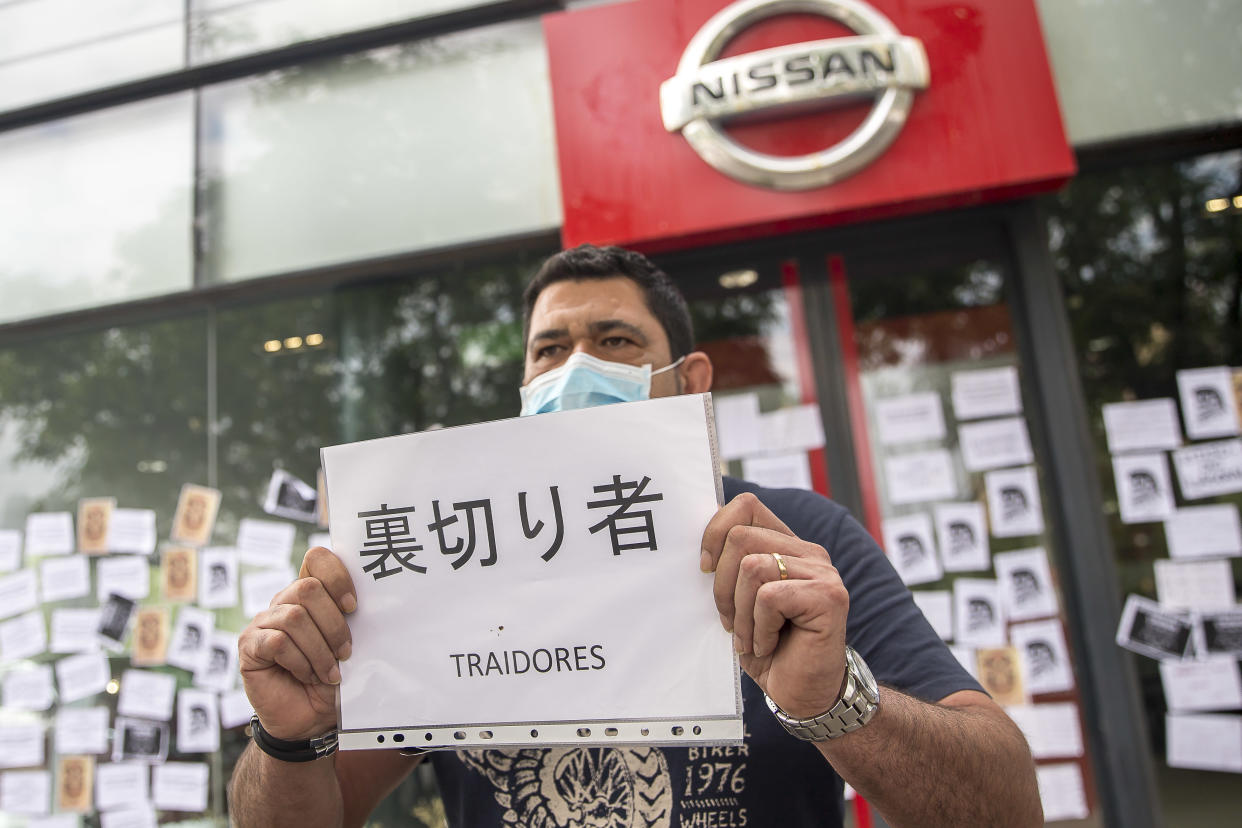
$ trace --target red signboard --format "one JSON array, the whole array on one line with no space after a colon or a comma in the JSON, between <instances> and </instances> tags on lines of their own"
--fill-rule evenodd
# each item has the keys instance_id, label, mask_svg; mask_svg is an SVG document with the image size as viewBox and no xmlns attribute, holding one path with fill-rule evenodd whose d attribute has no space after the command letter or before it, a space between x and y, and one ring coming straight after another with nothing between
<instances>
[{"instance_id":1,"label":"red signboard","mask_svg":"<svg viewBox=\"0 0 1242 828\"><path fill-rule=\"evenodd\" d=\"M782 3L759 0L633 0L545 17L555 113L564 214L563 243L615 243L660 250L1011 198L1054 188L1074 173L1074 161L1063 128L1034 0L870 0L820 4L880 14L896 29L885 37L861 30L863 26L819 13L783 13L724 31L723 46L703 61L717 61L683 84L686 102L726 107L750 85L758 99L776 88L775 75L787 91L814 67L823 68L822 83L849 84L854 96L801 102L801 108L759 111L739 120L700 119L720 129L740 147L793 160L837 146L868 119L881 94L856 90L868 70L892 85L900 71L882 72L892 55L880 46L926 52L924 88L914 89L907 119L891 142L858 169L831 183L804 189L779 189L739 180L709 164L680 132L666 130L660 86L674 77L694 37L723 9L767 13ZM776 55L773 62L755 63L764 55Z\"/></svg>"}]
</instances>

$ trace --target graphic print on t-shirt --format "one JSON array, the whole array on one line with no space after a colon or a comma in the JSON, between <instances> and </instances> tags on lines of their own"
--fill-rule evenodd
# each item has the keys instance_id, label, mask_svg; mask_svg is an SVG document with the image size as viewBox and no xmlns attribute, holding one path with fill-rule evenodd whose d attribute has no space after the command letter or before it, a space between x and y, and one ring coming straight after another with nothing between
<instances>
[{"instance_id":1,"label":"graphic print on t-shirt","mask_svg":"<svg viewBox=\"0 0 1242 828\"><path fill-rule=\"evenodd\" d=\"M534 828L671 828L671 801L669 768L661 751L653 747L481 750L460 752L459 756L466 765L487 778L493 786L495 799L504 810L504 824Z\"/></svg>"}]
</instances>

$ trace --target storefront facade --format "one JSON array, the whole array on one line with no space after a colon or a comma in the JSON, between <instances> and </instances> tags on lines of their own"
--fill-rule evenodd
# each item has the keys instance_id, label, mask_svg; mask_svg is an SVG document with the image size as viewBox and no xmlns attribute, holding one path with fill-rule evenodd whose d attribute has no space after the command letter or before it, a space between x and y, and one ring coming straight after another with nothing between
<instances>
[{"instance_id":1,"label":"storefront facade","mask_svg":"<svg viewBox=\"0 0 1242 828\"><path fill-rule=\"evenodd\" d=\"M646 0L627 2L425 2L412 20L406 4L369 0L329 14L290 2L169 4L114 0L113 15L69 21L57 0L1 4L0 83L0 275L0 529L24 530L28 513L76 511L79 498L116 497L117 506L154 509L163 541L183 482L207 485L224 493L212 546L232 546L242 519L257 518L274 467L314 482L320 445L516 415L521 364L520 291L535 265L563 244L621 242L650 252L691 299L699 341L716 362L720 428L731 473L814 488L846 504L894 556L908 537L939 548L939 570L897 555L929 616L952 619L976 584L1042 561L1051 604L1012 614L998 641L949 619L946 635L975 669L1002 671L983 651L1050 638L1064 669L1032 670L1011 700L1034 734L1051 822L1090 825L1216 825L1242 803L1233 773L1168 766L1167 692L1155 663L1114 642L1126 595L1154 597L1169 548L1160 520L1122 521L1102 410L1107 403L1178 397L1177 371L1242 364L1242 57L1242 7L1210 2L1192 19L1173 2L753 2ZM53 730L61 708L115 706L115 688L91 698L20 712L6 703L0 726L37 723L49 732L43 760L18 772L43 771L56 791L63 775ZM207 815L224 825L226 774L245 740L242 728L223 728L219 751L168 757L209 765ZM385 802L383 816L437 824L425 777ZM982 563L949 564L950 524L973 529ZM0 666L5 678L63 659L53 648ZM236 634L247 622L244 606L216 610L216 629ZM94 594L42 607L55 639L54 610L96 606ZM1177 506L1239 505L1237 493L1186 499ZM1210 708L1228 731L1241 705ZM161 806L162 823L202 818ZM722 131L712 124L739 112L750 116ZM131 665L120 654L109 660L116 679ZM295 549L318 527L300 524Z\"/></svg>"}]
</instances>

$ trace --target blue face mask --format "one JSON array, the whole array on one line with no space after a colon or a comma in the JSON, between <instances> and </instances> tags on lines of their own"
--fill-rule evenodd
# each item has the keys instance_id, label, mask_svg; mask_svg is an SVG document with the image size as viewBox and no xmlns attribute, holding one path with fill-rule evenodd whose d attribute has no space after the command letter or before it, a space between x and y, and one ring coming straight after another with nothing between
<instances>
[{"instance_id":1,"label":"blue face mask","mask_svg":"<svg viewBox=\"0 0 1242 828\"><path fill-rule=\"evenodd\" d=\"M600 405L649 399L652 376L672 369L685 360L684 356L664 368L652 372L651 365L637 366L602 360L581 352L575 352L561 365L540 375L520 389L522 403L521 416L591 407Z\"/></svg>"}]
</instances>

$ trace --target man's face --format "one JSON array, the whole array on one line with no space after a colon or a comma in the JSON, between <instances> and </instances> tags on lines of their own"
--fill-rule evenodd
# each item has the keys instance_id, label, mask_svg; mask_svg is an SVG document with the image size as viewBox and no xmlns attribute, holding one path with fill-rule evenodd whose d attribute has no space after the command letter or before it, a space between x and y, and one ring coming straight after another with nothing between
<instances>
[{"instance_id":1,"label":"man's face","mask_svg":"<svg viewBox=\"0 0 1242 828\"><path fill-rule=\"evenodd\" d=\"M531 313L523 384L562 364L572 353L583 352L599 359L639 366L649 363L655 371L672 362L670 345L663 327L647 307L641 288L630 279L619 276L615 278L558 281L540 291ZM655 398L679 394L678 369L652 376L650 397Z\"/></svg>"}]
</instances>

